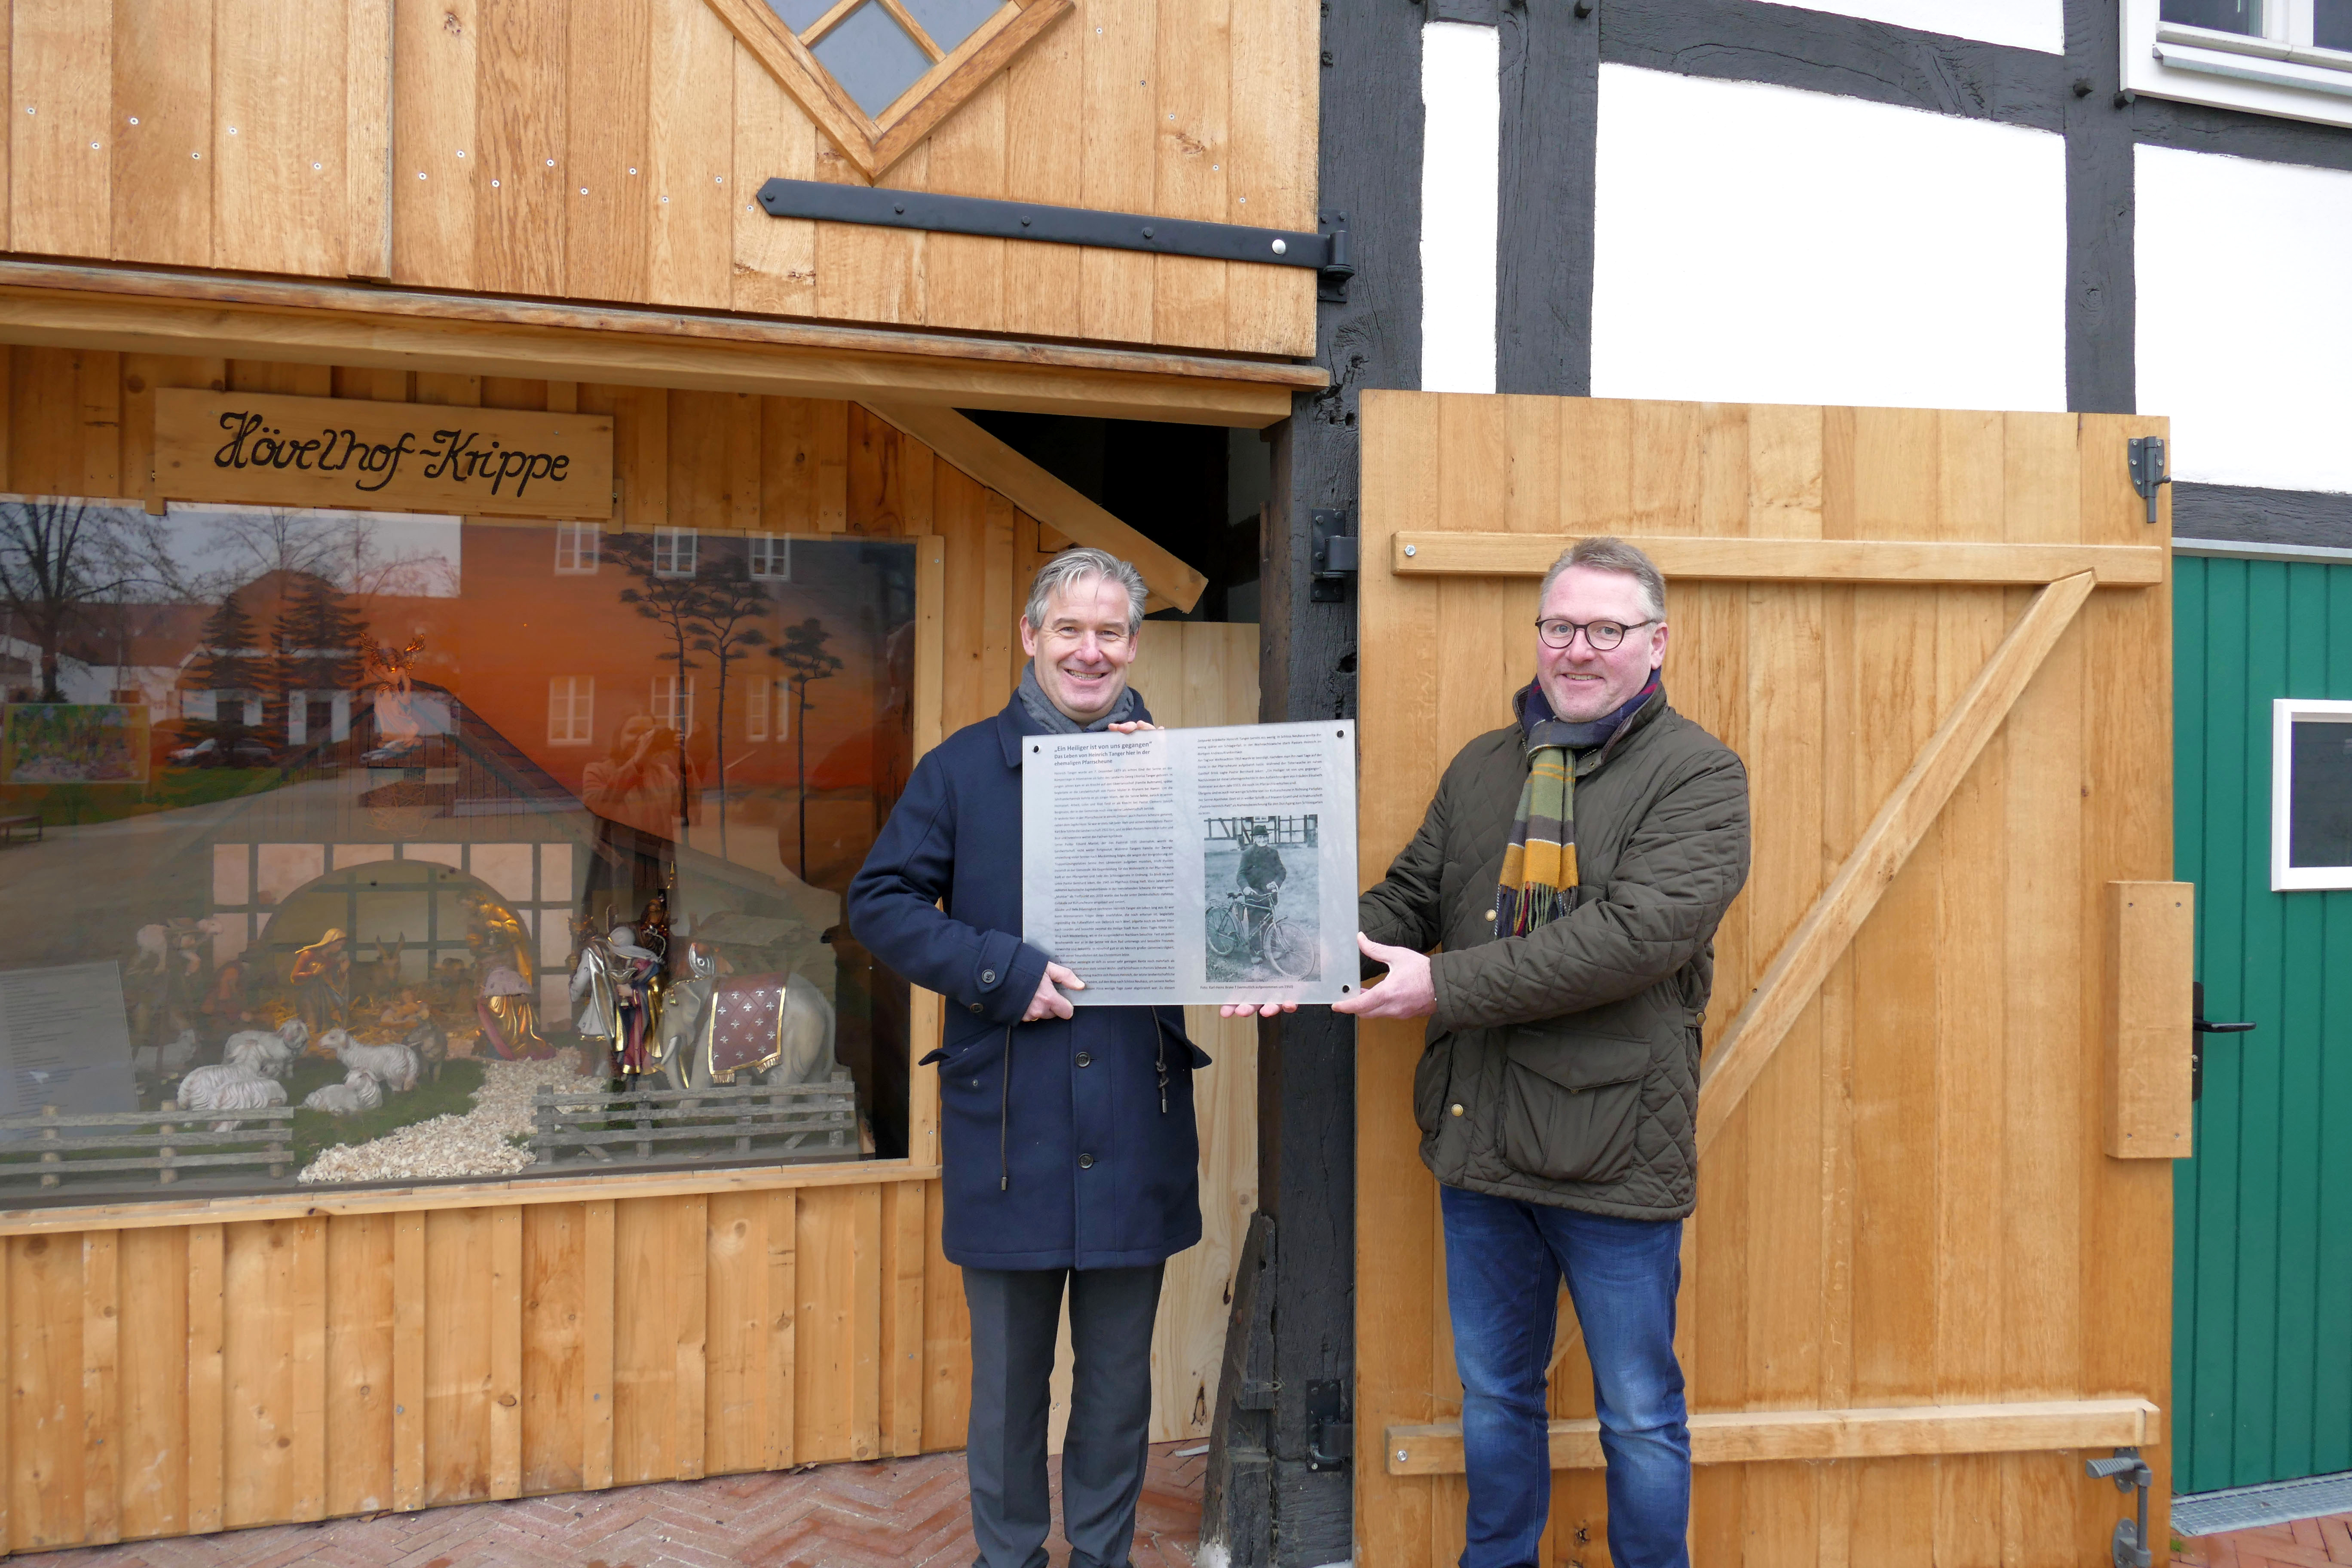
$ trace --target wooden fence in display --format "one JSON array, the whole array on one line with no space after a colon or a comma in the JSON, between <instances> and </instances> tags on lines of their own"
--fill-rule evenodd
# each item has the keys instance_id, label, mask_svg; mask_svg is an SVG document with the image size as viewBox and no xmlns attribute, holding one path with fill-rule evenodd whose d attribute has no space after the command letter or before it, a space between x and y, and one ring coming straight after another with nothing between
<instances>
[{"instance_id":1,"label":"wooden fence in display","mask_svg":"<svg viewBox=\"0 0 2352 1568\"><path fill-rule=\"evenodd\" d=\"M910 1158L712 1173L620 1174L0 1211L1 1551L26 1551L961 1447L968 1403L969 1329L957 1270L940 1255L934 1073L911 1075ZM918 747L1003 707L1021 668L1015 619L1035 566L1071 540L1003 491L1023 489L1062 526L1123 551L1115 522L1041 486L1010 453L941 410L924 415L960 462L857 404L19 346L0 351L0 491L135 496L152 463L152 390L176 385L471 405L612 411L621 526L913 537L923 542L915 708ZM1255 1194L1255 1027L1188 1008L1188 1028L1219 1063L1200 1079L1205 1241L1171 1263L1154 1347L1155 1438L1206 1435L1214 1407L1227 1280ZM1154 622L1134 675L1163 723L1250 722L1257 713L1255 627ZM1132 547L1149 580L1190 602L1200 581L1162 552ZM938 1037L939 999L914 994L913 1055Z\"/></svg>"}]
</instances>

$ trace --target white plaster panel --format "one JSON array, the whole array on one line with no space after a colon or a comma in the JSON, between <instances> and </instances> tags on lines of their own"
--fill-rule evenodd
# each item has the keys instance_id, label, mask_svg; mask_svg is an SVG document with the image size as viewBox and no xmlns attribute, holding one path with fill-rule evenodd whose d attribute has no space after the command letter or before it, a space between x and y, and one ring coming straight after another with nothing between
<instances>
[{"instance_id":1,"label":"white plaster panel","mask_svg":"<svg viewBox=\"0 0 2352 1568\"><path fill-rule=\"evenodd\" d=\"M1422 387L1428 391L1488 393L1495 391L1500 107L1498 28L1475 25L1433 21L1422 27L1422 87L1425 116L1423 157L1421 258L1423 284Z\"/></svg>"},{"instance_id":2,"label":"white plaster panel","mask_svg":"<svg viewBox=\"0 0 2352 1568\"><path fill-rule=\"evenodd\" d=\"M386 844L334 845L332 854L333 868L341 869L367 863L394 859L394 847Z\"/></svg>"},{"instance_id":3,"label":"white plaster panel","mask_svg":"<svg viewBox=\"0 0 2352 1568\"><path fill-rule=\"evenodd\" d=\"M258 847L256 901L273 906L305 884L325 873L325 846L319 844L263 844Z\"/></svg>"},{"instance_id":4,"label":"white plaster panel","mask_svg":"<svg viewBox=\"0 0 2352 1568\"><path fill-rule=\"evenodd\" d=\"M218 906L243 906L251 902L251 881L248 844L216 843L213 847L213 901Z\"/></svg>"},{"instance_id":5,"label":"white plaster panel","mask_svg":"<svg viewBox=\"0 0 2352 1568\"><path fill-rule=\"evenodd\" d=\"M541 851L541 879L538 897L541 902L571 902L573 899L573 847L567 843L550 843L542 846Z\"/></svg>"},{"instance_id":6,"label":"white plaster panel","mask_svg":"<svg viewBox=\"0 0 2352 1568\"><path fill-rule=\"evenodd\" d=\"M1802 8L1859 17L1929 32L2052 53L2064 52L2063 0L1811 0Z\"/></svg>"},{"instance_id":7,"label":"white plaster panel","mask_svg":"<svg viewBox=\"0 0 2352 1568\"><path fill-rule=\"evenodd\" d=\"M2065 215L2063 143L2056 134L1753 83L1724 82L1604 64L1600 72L1592 390L1597 396L2027 410L2064 409Z\"/></svg>"},{"instance_id":8,"label":"white plaster panel","mask_svg":"<svg viewBox=\"0 0 2352 1568\"><path fill-rule=\"evenodd\" d=\"M542 1033L548 1033L547 1026L567 1024L572 1018L572 1005L568 991L569 976L558 973L551 974L543 973L539 980L541 1000L540 1010Z\"/></svg>"},{"instance_id":9,"label":"white plaster panel","mask_svg":"<svg viewBox=\"0 0 2352 1568\"><path fill-rule=\"evenodd\" d=\"M2172 471L2182 479L2288 489L2352 492L2352 319L2344 309L2352 289L2352 174L2142 145L2137 152L2137 407L2145 414L2170 416Z\"/></svg>"},{"instance_id":10,"label":"white plaster panel","mask_svg":"<svg viewBox=\"0 0 2352 1568\"><path fill-rule=\"evenodd\" d=\"M561 965L571 956L571 930L558 911L541 911L539 925L541 960L544 965Z\"/></svg>"},{"instance_id":11,"label":"white plaster panel","mask_svg":"<svg viewBox=\"0 0 2352 1568\"><path fill-rule=\"evenodd\" d=\"M515 903L527 903L533 899L532 846L528 843L481 843L471 846L470 873L484 881L503 898Z\"/></svg>"},{"instance_id":12,"label":"white plaster panel","mask_svg":"<svg viewBox=\"0 0 2352 1568\"><path fill-rule=\"evenodd\" d=\"M425 842L411 842L400 846L402 858L411 861L427 861L456 868L462 868L464 846L458 844Z\"/></svg>"}]
</instances>

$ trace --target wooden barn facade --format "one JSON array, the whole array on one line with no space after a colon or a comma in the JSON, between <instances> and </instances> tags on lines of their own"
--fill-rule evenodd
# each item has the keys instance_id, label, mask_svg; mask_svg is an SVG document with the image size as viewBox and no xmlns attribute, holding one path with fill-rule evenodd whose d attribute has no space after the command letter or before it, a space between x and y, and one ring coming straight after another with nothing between
<instances>
[{"instance_id":1,"label":"wooden barn facade","mask_svg":"<svg viewBox=\"0 0 2352 1568\"><path fill-rule=\"evenodd\" d=\"M0 1552L960 1447L969 1330L938 1236L937 1012L839 930L840 896L915 756L1009 696L1028 576L1072 542L1134 559L1154 594L1137 681L1164 722L1363 717L1362 875L1378 877L1454 747L1499 721L1523 657L1512 617L1566 538L1605 531L1647 543L1675 583L1675 701L1742 752L1756 784L1758 872L1722 932L1681 1323L1697 1436L1695 1562L2043 1564L2104 1560L2123 1501L2082 1463L2130 1447L2153 1467L2158 1562L2168 1495L2352 1468L2336 952L2352 849L2336 714L2352 695L2343 263L2352 243L2352 46L2342 0L5 0L0 225L0 889L6 893L0 1124ZM1156 1436L1213 1436L1207 1547L1238 1568L1439 1563L1460 1550L1461 1458L1435 1207L1405 1095L1419 1034L1309 1011L1252 1028L1200 1012L1205 1242L1174 1264L1155 1349ZM556 1069L583 942L660 920L750 970L803 976L826 1005L858 1147L546 1165L467 1173L334 1163ZM165 1090L230 1033L293 1017L448 1037L441 1075L352 1127L294 1107L232 1110L198 1165ZM1606 1562L1602 1486L1573 1326L1559 1345L1549 1565ZM2210 1017L2260 1026L2210 1042L2192 1109L2191 978ZM70 536L73 571L26 571Z\"/></svg>"}]
</instances>

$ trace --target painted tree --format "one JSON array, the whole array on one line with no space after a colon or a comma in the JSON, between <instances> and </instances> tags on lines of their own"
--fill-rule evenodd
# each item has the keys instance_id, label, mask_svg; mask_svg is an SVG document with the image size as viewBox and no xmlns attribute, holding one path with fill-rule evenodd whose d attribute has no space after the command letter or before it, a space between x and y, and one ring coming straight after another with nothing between
<instances>
[{"instance_id":1,"label":"painted tree","mask_svg":"<svg viewBox=\"0 0 2352 1568\"><path fill-rule=\"evenodd\" d=\"M843 668L843 660L824 650L831 635L814 616L785 628L782 644L770 651L784 668L794 699L794 721L797 763L799 845L798 873L803 881L807 881L806 807L808 790L806 716L811 708L807 689L814 681L831 678Z\"/></svg>"},{"instance_id":2,"label":"painted tree","mask_svg":"<svg viewBox=\"0 0 2352 1568\"><path fill-rule=\"evenodd\" d=\"M692 650L711 655L716 666L715 769L719 790L719 853L723 858L728 855L726 734L730 667L769 643L767 634L760 624L771 605L767 592L752 578L747 557L731 552L710 564L701 579L703 590L687 617L693 631Z\"/></svg>"},{"instance_id":3,"label":"painted tree","mask_svg":"<svg viewBox=\"0 0 2352 1568\"><path fill-rule=\"evenodd\" d=\"M279 702L287 708L289 740L291 704L305 700L308 691L349 691L360 679L359 646L367 625L335 583L316 574L305 574L282 605L272 632L272 682Z\"/></svg>"},{"instance_id":4,"label":"painted tree","mask_svg":"<svg viewBox=\"0 0 2352 1568\"><path fill-rule=\"evenodd\" d=\"M685 844L690 817L690 776L686 752L688 720L688 672L702 668L693 656L697 625L703 614L708 595L706 584L699 576L700 552L694 553L694 567L684 573L659 568L652 533L625 533L614 542L610 553L631 581L617 596L644 618L660 626L669 636L670 650L656 657L672 664L677 673L676 730L680 791L678 804L678 843Z\"/></svg>"},{"instance_id":5,"label":"painted tree","mask_svg":"<svg viewBox=\"0 0 2352 1568\"><path fill-rule=\"evenodd\" d=\"M197 721L187 725L192 739L210 739L214 743L213 765L228 765L235 761L235 748L246 732L240 700L231 694L257 688L262 679L263 651L259 628L235 592L229 592L207 617L199 632L200 656L191 667L187 689L214 693L215 717L209 721Z\"/></svg>"},{"instance_id":6,"label":"painted tree","mask_svg":"<svg viewBox=\"0 0 2352 1568\"><path fill-rule=\"evenodd\" d=\"M177 574L165 543L163 521L137 508L109 506L78 498L42 498L0 503L0 599L38 649L39 702L63 702L58 664L68 641L98 605L120 602L131 588L176 590Z\"/></svg>"}]
</instances>

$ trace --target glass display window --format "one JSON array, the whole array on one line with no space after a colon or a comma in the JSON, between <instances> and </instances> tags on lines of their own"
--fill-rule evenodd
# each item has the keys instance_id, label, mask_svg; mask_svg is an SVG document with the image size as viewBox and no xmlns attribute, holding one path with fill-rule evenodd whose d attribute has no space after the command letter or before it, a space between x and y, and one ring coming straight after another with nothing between
<instances>
[{"instance_id":1,"label":"glass display window","mask_svg":"<svg viewBox=\"0 0 2352 1568\"><path fill-rule=\"evenodd\" d=\"M908 994L842 930L843 895L912 768L916 541L606 529L593 524L174 504L161 517L121 502L0 497L0 1192L38 1200L903 1155L907 1140Z\"/></svg>"}]
</instances>

